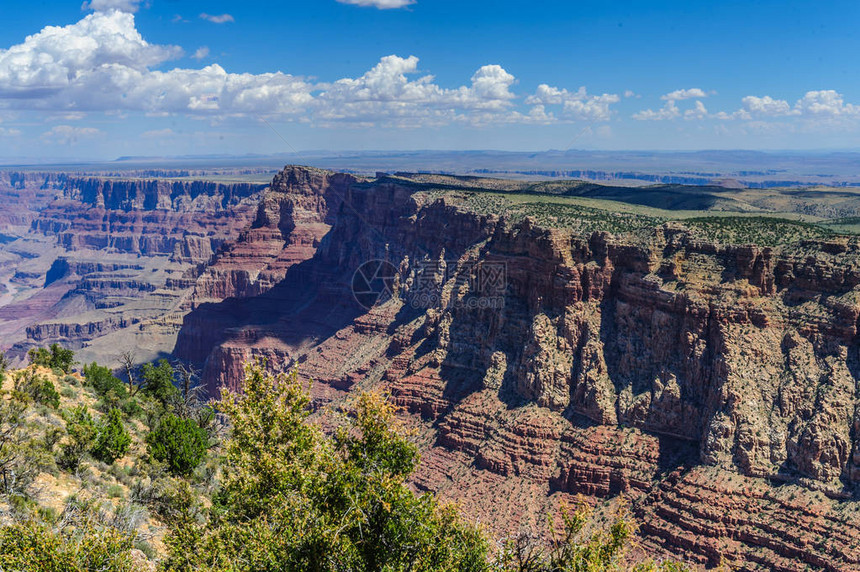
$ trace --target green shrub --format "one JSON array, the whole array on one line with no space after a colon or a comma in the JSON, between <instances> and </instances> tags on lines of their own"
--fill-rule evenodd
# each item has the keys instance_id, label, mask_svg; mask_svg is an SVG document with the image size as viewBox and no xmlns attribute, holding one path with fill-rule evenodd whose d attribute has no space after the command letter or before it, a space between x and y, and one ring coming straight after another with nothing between
<instances>
[{"instance_id":1,"label":"green shrub","mask_svg":"<svg viewBox=\"0 0 860 572\"><path fill-rule=\"evenodd\" d=\"M122 415L119 409L114 408L109 411L99 428L98 434L91 452L96 459L109 464L124 456L128 450L131 443L131 437L125 428L122 421Z\"/></svg>"},{"instance_id":2,"label":"green shrub","mask_svg":"<svg viewBox=\"0 0 860 572\"><path fill-rule=\"evenodd\" d=\"M217 506L203 530L191 514L173 520L171 534L166 541L172 553L166 568L180 570L216 570L230 562L236 572L265 569L265 562L278 562L278 570L355 570L488 571L488 542L478 530L461 522L454 509L440 509L431 495L415 496L406 483L417 462L417 449L397 432L392 407L381 399L369 395L359 400L357 417L350 428L339 433L336 439L326 438L317 427L307 421L309 397L296 375L272 377L256 365L247 370L243 394L227 394L219 407L231 420L232 432L225 450L223 488L214 501Z\"/></svg>"},{"instance_id":3,"label":"green shrub","mask_svg":"<svg viewBox=\"0 0 860 572\"><path fill-rule=\"evenodd\" d=\"M98 365L95 361L88 365L84 365L83 372L87 384L91 385L95 390L98 395L103 396L112 391L117 397L121 399L125 397L127 393L127 389L125 385L121 380L114 376L112 370L106 367Z\"/></svg>"},{"instance_id":4,"label":"green shrub","mask_svg":"<svg viewBox=\"0 0 860 572\"><path fill-rule=\"evenodd\" d=\"M150 396L165 404L180 393L174 384L175 373L174 369L167 360L162 359L155 365L148 363L143 365L141 371L141 375L143 382L143 392Z\"/></svg>"},{"instance_id":5,"label":"green shrub","mask_svg":"<svg viewBox=\"0 0 860 572\"><path fill-rule=\"evenodd\" d=\"M55 409L59 407L60 399L60 395L57 391L52 381L38 375L32 370L22 370L16 374L14 382L14 390L29 397L33 401L51 407Z\"/></svg>"},{"instance_id":6,"label":"green shrub","mask_svg":"<svg viewBox=\"0 0 860 572\"><path fill-rule=\"evenodd\" d=\"M28 516L36 510L37 504L34 500L22 494L11 494L8 498L9 506L13 515L19 518Z\"/></svg>"},{"instance_id":7,"label":"green shrub","mask_svg":"<svg viewBox=\"0 0 860 572\"><path fill-rule=\"evenodd\" d=\"M109 391L96 403L95 408L102 413L107 413L113 409L117 409L121 407L121 400L112 390Z\"/></svg>"},{"instance_id":8,"label":"green shrub","mask_svg":"<svg viewBox=\"0 0 860 572\"><path fill-rule=\"evenodd\" d=\"M155 428L147 435L146 439L151 457L159 461L166 462L171 472L176 475L188 475L204 460L208 447L208 437L205 431L201 429L193 419L183 419L171 413L166 413L161 418Z\"/></svg>"},{"instance_id":9,"label":"green shrub","mask_svg":"<svg viewBox=\"0 0 860 572\"><path fill-rule=\"evenodd\" d=\"M38 473L38 469L33 462L32 448L24 424L24 416L26 409L26 403L18 399L7 399L0 397L0 492L7 494L24 493L29 485Z\"/></svg>"},{"instance_id":10,"label":"green shrub","mask_svg":"<svg viewBox=\"0 0 860 572\"><path fill-rule=\"evenodd\" d=\"M47 428L43 437L43 442L44 446L47 451L52 451L55 445L61 440L64 435L64 431L57 427L52 427Z\"/></svg>"},{"instance_id":11,"label":"green shrub","mask_svg":"<svg viewBox=\"0 0 860 572\"><path fill-rule=\"evenodd\" d=\"M63 348L59 344L55 343L50 346L50 349L40 348L32 348L28 353L28 358L31 364L37 365L59 370L63 373L69 374L74 363L74 351Z\"/></svg>"},{"instance_id":12,"label":"green shrub","mask_svg":"<svg viewBox=\"0 0 860 572\"><path fill-rule=\"evenodd\" d=\"M120 402L120 408L123 413L130 418L135 418L139 417L145 412L139 403L135 398L130 397L125 399Z\"/></svg>"},{"instance_id":13,"label":"green shrub","mask_svg":"<svg viewBox=\"0 0 860 572\"><path fill-rule=\"evenodd\" d=\"M83 457L92 447L99 433L98 428L88 410L85 406L79 406L62 412L66 423L67 439L63 445L57 462L63 468L70 470L77 470Z\"/></svg>"},{"instance_id":14,"label":"green shrub","mask_svg":"<svg viewBox=\"0 0 860 572\"><path fill-rule=\"evenodd\" d=\"M90 524L64 527L57 530L35 521L0 527L0 569L12 572L132 572L133 568L129 553L134 541L129 535L108 527L100 527Z\"/></svg>"},{"instance_id":15,"label":"green shrub","mask_svg":"<svg viewBox=\"0 0 860 572\"><path fill-rule=\"evenodd\" d=\"M330 438L308 420L310 398L296 374L273 376L256 365L247 367L242 394L225 392L219 408L229 419L232 431L224 446L222 485L202 528L190 485L180 480L171 503L176 509L168 521L171 531L165 540L170 552L165 569L183 571L331 570L408 570L428 572L481 571L516 572L616 572L626 568L640 572L677 572L683 568L651 565L638 568L624 561L627 544L635 529L624 513L619 515L607 530L584 534L591 511L583 504L573 513L563 513L564 531L545 540L537 534L505 544L497 559L490 555L489 541L480 530L462 521L454 507L440 507L432 494L415 495L407 483L418 462L417 447L405 438L393 407L382 395L361 394L355 404L355 415Z\"/></svg>"},{"instance_id":16,"label":"green shrub","mask_svg":"<svg viewBox=\"0 0 860 572\"><path fill-rule=\"evenodd\" d=\"M156 557L156 553L152 546L148 542L144 540L139 540L134 543L134 547L142 552L145 556L151 560Z\"/></svg>"},{"instance_id":17,"label":"green shrub","mask_svg":"<svg viewBox=\"0 0 860 572\"><path fill-rule=\"evenodd\" d=\"M149 481L145 480L137 480L132 487L130 496L133 501L147 505L151 512L157 515L165 522L173 522L192 513L196 514L200 507L200 503L195 492L185 479L166 476Z\"/></svg>"},{"instance_id":18,"label":"green shrub","mask_svg":"<svg viewBox=\"0 0 860 572\"><path fill-rule=\"evenodd\" d=\"M36 365L46 367L51 367L51 353L45 348L33 348L28 351L27 356L31 365Z\"/></svg>"}]
</instances>

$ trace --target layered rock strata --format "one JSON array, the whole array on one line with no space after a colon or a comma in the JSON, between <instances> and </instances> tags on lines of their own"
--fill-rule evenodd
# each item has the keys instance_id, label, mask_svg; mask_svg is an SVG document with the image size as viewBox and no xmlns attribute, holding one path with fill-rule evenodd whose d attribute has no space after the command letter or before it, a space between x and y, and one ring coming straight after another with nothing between
<instances>
[{"instance_id":1,"label":"layered rock strata","mask_svg":"<svg viewBox=\"0 0 860 572\"><path fill-rule=\"evenodd\" d=\"M137 357L143 361L165 355L172 347L195 280L224 242L236 236L253 221L264 184L176 181L135 178L97 177L83 178L60 173L51 174L0 172L0 195L8 205L0 219L0 349L11 349L10 356L23 356L29 347L57 342L77 350L83 359L114 363L120 351L140 349Z\"/></svg>"},{"instance_id":2,"label":"layered rock strata","mask_svg":"<svg viewBox=\"0 0 860 572\"><path fill-rule=\"evenodd\" d=\"M340 401L351 391L378 387L418 417L424 458L415 485L464 502L467 510L507 532L537 521L550 499L579 494L596 500L626 495L643 521L643 536L650 551L674 551L711 566L723 561L745 570L854 569L860 566L856 496L860 482L860 362L858 328L860 313L860 247L854 239L807 242L779 248L704 243L679 224L662 225L644 239L598 233L587 236L536 226L530 219L514 226L491 215L477 215L396 179L358 182L346 176L290 167L275 180L278 191L262 202L253 229L225 249L220 272L206 270L197 285L200 301L230 297L221 303L199 303L185 319L174 351L178 357L203 364L210 391L240 383L242 361L257 356L314 377L317 402ZM358 267L376 259L390 263L395 297L367 311L357 303L350 290ZM813 540L835 532L842 525L838 550ZM490 291L475 278L475 272L491 272ZM783 500L778 490L791 491L797 502ZM512 493L500 498L498 486Z\"/></svg>"}]
</instances>

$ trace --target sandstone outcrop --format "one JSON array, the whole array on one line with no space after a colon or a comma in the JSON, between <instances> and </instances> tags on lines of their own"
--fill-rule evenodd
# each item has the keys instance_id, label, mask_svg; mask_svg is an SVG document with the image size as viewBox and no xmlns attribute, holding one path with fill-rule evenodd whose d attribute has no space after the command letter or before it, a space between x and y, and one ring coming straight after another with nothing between
<instances>
[{"instance_id":1,"label":"sandstone outcrop","mask_svg":"<svg viewBox=\"0 0 860 572\"><path fill-rule=\"evenodd\" d=\"M253 223L223 249L197 280L191 304L196 305L206 301L219 301L226 298L255 296L264 293L283 279L288 268L313 256L320 241L329 232L336 211L348 186L357 181L353 176L342 174L332 174L322 170L292 168L279 173L274 179L264 198L259 203Z\"/></svg>"}]
</instances>

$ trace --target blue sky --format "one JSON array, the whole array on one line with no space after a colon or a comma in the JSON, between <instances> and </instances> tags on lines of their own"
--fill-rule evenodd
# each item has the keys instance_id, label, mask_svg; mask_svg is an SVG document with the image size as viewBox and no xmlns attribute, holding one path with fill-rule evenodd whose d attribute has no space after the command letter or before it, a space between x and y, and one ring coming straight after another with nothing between
<instances>
[{"instance_id":1,"label":"blue sky","mask_svg":"<svg viewBox=\"0 0 860 572\"><path fill-rule=\"evenodd\" d=\"M271 153L307 149L649 149L860 149L860 34L856 31L860 5L855 2L728 1L710 2L367 0L260 1L172 0L37 0L0 6L0 157L109 159L121 155L159 155Z\"/></svg>"}]
</instances>

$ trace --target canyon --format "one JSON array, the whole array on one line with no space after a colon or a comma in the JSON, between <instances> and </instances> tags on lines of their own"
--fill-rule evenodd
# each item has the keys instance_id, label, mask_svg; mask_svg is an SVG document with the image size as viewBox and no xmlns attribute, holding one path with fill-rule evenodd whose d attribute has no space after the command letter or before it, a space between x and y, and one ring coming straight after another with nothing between
<instances>
[{"instance_id":1,"label":"canyon","mask_svg":"<svg viewBox=\"0 0 860 572\"><path fill-rule=\"evenodd\" d=\"M108 363L118 348L135 348L142 360L169 355L197 367L211 397L225 386L240 390L244 362L262 358L274 370L294 369L311 380L318 419L348 409L357 391L382 391L402 408L423 455L412 485L451 501L498 536L542 528L560 503L583 498L605 515L626 504L639 523L639 549L652 555L677 557L706 568L727 565L736 570L858 570L860 560L860 238L842 231L860 212L859 195L847 190L757 191L657 185L637 191L573 182L541 183L406 173L361 176L289 165L269 185L26 174L0 178L8 196L27 196L28 207L4 213L0 264L9 302L0 307L0 330L16 351L58 340Z\"/></svg>"},{"instance_id":2,"label":"canyon","mask_svg":"<svg viewBox=\"0 0 860 572\"><path fill-rule=\"evenodd\" d=\"M11 356L19 358L31 347L57 342L78 351L84 360L96 359L115 364L120 353L133 350L141 361L167 356L171 351L182 317L181 308L194 277L226 240L232 237L253 218L262 184L87 176L65 173L24 171L0 173L0 195L5 205L0 222L0 231L7 239L0 247L0 335Z\"/></svg>"},{"instance_id":3,"label":"canyon","mask_svg":"<svg viewBox=\"0 0 860 572\"><path fill-rule=\"evenodd\" d=\"M211 394L224 385L238 387L244 361L263 357L275 368L293 368L313 380L317 408L342 407L356 391L382 390L413 416L424 454L414 485L460 503L468 513L502 534L540 525L543 514L561 500L581 495L608 506L623 496L640 519L643 550L680 555L707 566L726 564L740 570L856 569L860 564L857 491L860 482L858 317L860 313L860 253L857 238L837 236L772 247L709 242L682 222L666 222L644 232L584 234L540 225L529 215L517 222L477 211L453 184L384 176L369 180L311 169L289 168L276 177L254 223L204 273L177 340L175 356L200 365ZM374 259L391 265L393 296L366 310L351 292L357 268ZM502 291L485 292L471 274L481 267L505 274Z\"/></svg>"}]
</instances>

